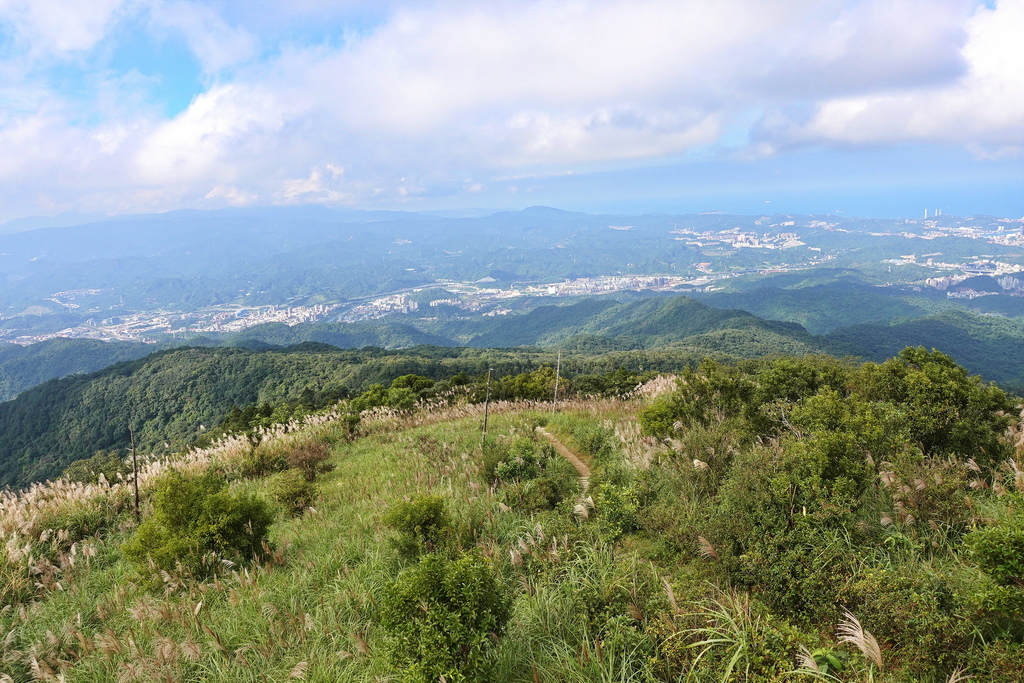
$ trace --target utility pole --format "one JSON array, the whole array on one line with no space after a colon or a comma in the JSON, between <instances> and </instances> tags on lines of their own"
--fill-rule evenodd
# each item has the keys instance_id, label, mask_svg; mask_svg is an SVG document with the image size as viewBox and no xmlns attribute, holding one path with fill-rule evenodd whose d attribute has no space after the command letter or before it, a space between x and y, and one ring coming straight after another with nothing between
<instances>
[{"instance_id":1,"label":"utility pole","mask_svg":"<svg viewBox=\"0 0 1024 683\"><path fill-rule=\"evenodd\" d=\"M484 419L483 423L481 447L482 449L486 441L489 410L489 402L491 390L491 378L493 370L494 369L490 368L488 370L486 390Z\"/></svg>"},{"instance_id":2,"label":"utility pole","mask_svg":"<svg viewBox=\"0 0 1024 683\"><path fill-rule=\"evenodd\" d=\"M134 499L134 514L137 525L140 521L139 491L138 484L138 473L137 458L133 426L129 425L130 441L132 459L133 471Z\"/></svg>"}]
</instances>

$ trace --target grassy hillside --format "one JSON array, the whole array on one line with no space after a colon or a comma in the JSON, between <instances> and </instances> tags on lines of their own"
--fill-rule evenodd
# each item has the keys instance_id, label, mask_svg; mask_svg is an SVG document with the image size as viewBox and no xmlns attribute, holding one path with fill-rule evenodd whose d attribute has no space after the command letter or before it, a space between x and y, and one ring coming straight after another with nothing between
<instances>
[{"instance_id":1,"label":"grassy hillside","mask_svg":"<svg viewBox=\"0 0 1024 683\"><path fill-rule=\"evenodd\" d=\"M1004 419L993 412L1002 400L935 355L913 355L862 370L824 359L783 360L750 368L708 365L689 373L683 386L661 380L632 401L567 401L556 409L522 404L491 404L487 443L481 448L482 407L463 405L405 415L366 416L354 437L329 415L265 435L258 448L240 439L177 461L148 464L142 480L144 524L157 518L163 477L172 466L188 481L205 473L227 484L222 500L256 499L274 511L265 550L208 573L186 567L161 573L126 554L138 538L125 486L58 484L8 498L0 509L0 530L8 540L0 565L0 596L13 608L0 611L0 626L7 635L0 668L13 681L64 679L70 681L439 681L636 681L821 681L899 683L944 683L968 675L996 683L1015 683L1024 664L1023 578L1012 560L1024 483L1002 458L1024 456L1023 424L1005 441ZM951 435L964 425L984 425L962 441L918 442L929 428L922 375L963 389L965 402L949 404ZM286 508L288 481L303 481L288 465L325 444L333 470L315 476L312 506ZM588 486L535 428L540 426L589 465ZM989 458L966 467L963 449L995 437ZM784 408L786 420L761 422L766 404Z\"/></svg>"}]
</instances>

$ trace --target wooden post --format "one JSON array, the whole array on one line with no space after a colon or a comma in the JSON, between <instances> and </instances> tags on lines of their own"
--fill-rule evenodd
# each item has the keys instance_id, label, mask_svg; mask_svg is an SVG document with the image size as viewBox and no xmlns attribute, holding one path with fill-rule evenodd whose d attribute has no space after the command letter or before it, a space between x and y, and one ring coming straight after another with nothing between
<instances>
[{"instance_id":1,"label":"wooden post","mask_svg":"<svg viewBox=\"0 0 1024 683\"><path fill-rule=\"evenodd\" d=\"M482 432L481 448L483 448L486 441L488 421L489 411L489 403L491 388L491 378L493 370L494 369L490 368L488 370L485 401L485 411Z\"/></svg>"},{"instance_id":2,"label":"wooden post","mask_svg":"<svg viewBox=\"0 0 1024 683\"><path fill-rule=\"evenodd\" d=\"M130 440L132 460L133 470L134 500L134 514L137 525L140 521L139 489L138 486L138 473L137 458L133 427L129 425Z\"/></svg>"},{"instance_id":3,"label":"wooden post","mask_svg":"<svg viewBox=\"0 0 1024 683\"><path fill-rule=\"evenodd\" d=\"M555 404L557 404L558 398L558 394L560 375L560 369L561 349L558 352L556 367L556 375L554 387L554 392L552 412L556 411L555 410Z\"/></svg>"}]
</instances>

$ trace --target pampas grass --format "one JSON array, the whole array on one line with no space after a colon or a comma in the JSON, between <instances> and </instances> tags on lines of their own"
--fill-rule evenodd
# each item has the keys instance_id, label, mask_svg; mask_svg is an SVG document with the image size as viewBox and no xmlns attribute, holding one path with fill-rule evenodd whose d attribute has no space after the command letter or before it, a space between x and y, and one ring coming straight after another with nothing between
<instances>
[{"instance_id":1,"label":"pampas grass","mask_svg":"<svg viewBox=\"0 0 1024 683\"><path fill-rule=\"evenodd\" d=\"M844 619L839 623L837 634L839 641L854 645L868 661L879 669L883 669L883 662L880 647L875 637L860 624L859 620L850 612L844 609Z\"/></svg>"}]
</instances>

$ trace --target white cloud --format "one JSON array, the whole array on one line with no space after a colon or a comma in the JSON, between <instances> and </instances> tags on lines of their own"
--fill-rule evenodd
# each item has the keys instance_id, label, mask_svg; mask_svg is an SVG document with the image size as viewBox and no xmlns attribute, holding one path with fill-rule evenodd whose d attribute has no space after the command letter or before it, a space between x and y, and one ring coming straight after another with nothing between
<instances>
[{"instance_id":1,"label":"white cloud","mask_svg":"<svg viewBox=\"0 0 1024 683\"><path fill-rule=\"evenodd\" d=\"M265 146L276 137L285 123L287 112L278 99L257 87L237 85L214 86L194 100L188 109L174 119L157 126L144 140L134 161L141 180L151 184L172 184L224 179L236 181L240 170L263 152L280 152L279 148L267 150Z\"/></svg>"},{"instance_id":2,"label":"white cloud","mask_svg":"<svg viewBox=\"0 0 1024 683\"><path fill-rule=\"evenodd\" d=\"M96 45L104 36L108 26L118 9L126 4L126 0L90 0L82 2L69 2L65 0L0 0L0 26L5 24L11 27L14 40L23 49L37 56L46 55L62 56L72 52L88 50Z\"/></svg>"},{"instance_id":3,"label":"white cloud","mask_svg":"<svg viewBox=\"0 0 1024 683\"><path fill-rule=\"evenodd\" d=\"M258 54L258 39L243 28L229 25L212 7L198 3L179 0L171 2L158 2L150 7L151 24L161 29L179 30L207 73L214 74L224 69L248 61Z\"/></svg>"},{"instance_id":4,"label":"white cloud","mask_svg":"<svg viewBox=\"0 0 1024 683\"><path fill-rule=\"evenodd\" d=\"M838 144L861 145L899 144L909 142L935 142L969 146L978 156L1024 156L1024 44L1020 39L1024 24L1024 0L1004 0L994 9L979 7L965 25L966 41L959 53L965 64L964 74L950 82L830 99L819 103L807 121L799 122L780 115L766 125L767 137L783 144Z\"/></svg>"},{"instance_id":5,"label":"white cloud","mask_svg":"<svg viewBox=\"0 0 1024 683\"><path fill-rule=\"evenodd\" d=\"M1024 60L1017 36L1024 25L1024 0L1001 0L993 10L964 0L570 0L303 3L299 5L168 0L92 0L84 3L0 0L0 26L13 27L16 48L0 67L0 178L20 202L40 191L84 209L143 210L202 204L313 201L348 202L476 191L499 178L542 176L740 145L752 120L765 113L743 157L753 159L803 145L895 145L923 140L965 146L992 156L1018 153L1024 115ZM179 33L203 65L206 90L173 118L165 119L147 97L154 87L137 75L110 73L102 65L103 40L116 41L128 15L147 19L140 24L158 39ZM41 63L79 61L89 53L97 61L88 102L72 98L41 75ZM271 20L290 27L373 14L373 21L340 27L320 43L269 28Z\"/></svg>"}]
</instances>

